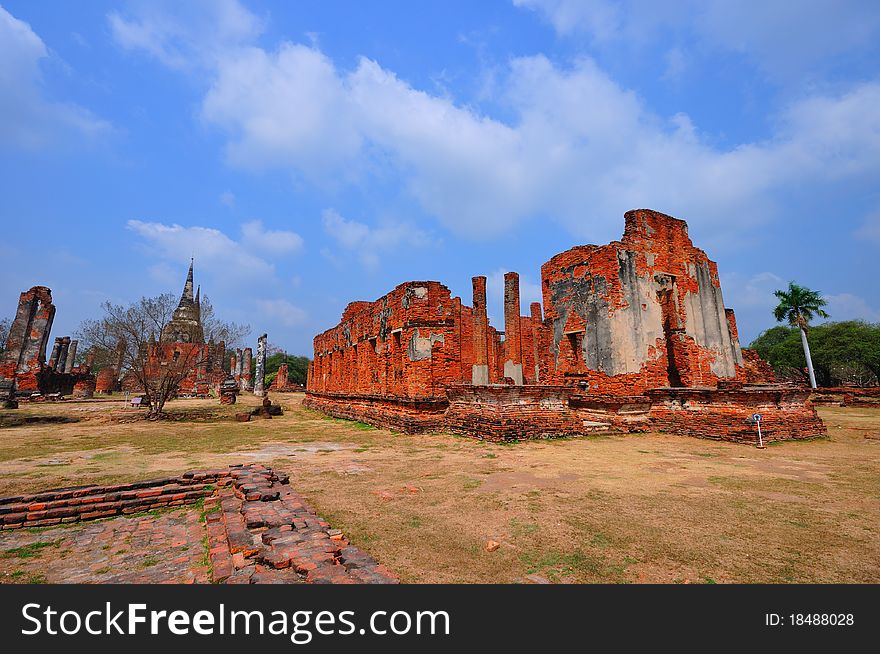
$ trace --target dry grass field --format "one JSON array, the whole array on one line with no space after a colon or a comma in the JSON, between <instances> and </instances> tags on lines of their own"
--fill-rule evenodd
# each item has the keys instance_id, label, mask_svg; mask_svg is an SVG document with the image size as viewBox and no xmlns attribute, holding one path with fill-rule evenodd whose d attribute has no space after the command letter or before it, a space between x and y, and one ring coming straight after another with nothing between
<instances>
[{"instance_id":1,"label":"dry grass field","mask_svg":"<svg viewBox=\"0 0 880 654\"><path fill-rule=\"evenodd\" d=\"M178 421L147 422L118 399L33 405L0 413L0 471L0 496L87 483L122 482L253 461L265 463L290 474L292 484L323 516L407 582L506 583L516 582L709 583L750 582L880 583L880 409L821 408L830 439L778 445L759 450L749 446L655 434L598 436L589 438L496 444L443 434L410 436L329 418L301 407L301 394L273 396L285 409L284 416L238 424L231 415L257 400L243 396L235 407L221 407L216 400L178 400L168 406ZM501 544L495 552L485 550L489 539Z\"/></svg>"}]
</instances>

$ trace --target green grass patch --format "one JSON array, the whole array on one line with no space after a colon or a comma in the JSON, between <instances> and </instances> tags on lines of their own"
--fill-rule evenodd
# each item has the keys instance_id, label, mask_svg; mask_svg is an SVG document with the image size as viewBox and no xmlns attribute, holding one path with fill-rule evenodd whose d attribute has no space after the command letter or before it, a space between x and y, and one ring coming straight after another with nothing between
<instances>
[{"instance_id":1,"label":"green grass patch","mask_svg":"<svg viewBox=\"0 0 880 654\"><path fill-rule=\"evenodd\" d=\"M39 541L15 548L9 549L4 552L4 556L19 558L33 558L39 556L41 550L45 548L58 546L61 542L61 539L53 541Z\"/></svg>"}]
</instances>

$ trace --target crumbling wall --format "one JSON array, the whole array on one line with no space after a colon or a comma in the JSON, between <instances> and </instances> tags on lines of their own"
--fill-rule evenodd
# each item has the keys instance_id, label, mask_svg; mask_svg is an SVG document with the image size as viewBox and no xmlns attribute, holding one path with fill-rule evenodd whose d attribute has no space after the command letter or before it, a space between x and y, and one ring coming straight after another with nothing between
<instances>
[{"instance_id":1,"label":"crumbling wall","mask_svg":"<svg viewBox=\"0 0 880 654\"><path fill-rule=\"evenodd\" d=\"M48 340L55 314L55 307L53 303L50 288L43 286L36 286L21 294L15 316L6 343L6 348L0 359L0 396L7 397L14 395L24 396L39 392L39 378L45 366L46 350Z\"/></svg>"},{"instance_id":2,"label":"crumbling wall","mask_svg":"<svg viewBox=\"0 0 880 654\"><path fill-rule=\"evenodd\" d=\"M761 358L757 351L746 348L741 349L743 360L743 375L747 384L772 384L777 382L777 376L771 365L765 360Z\"/></svg>"},{"instance_id":3,"label":"crumbling wall","mask_svg":"<svg viewBox=\"0 0 880 654\"><path fill-rule=\"evenodd\" d=\"M314 338L314 358L309 377L308 387L309 391L414 398L427 398L442 395L444 385L461 379L463 368L473 363L462 358L468 355L469 349L460 347L463 336L460 326L462 310L460 300L451 296L448 288L436 282L406 282L375 302L352 302L345 310L339 325Z\"/></svg>"},{"instance_id":4,"label":"crumbling wall","mask_svg":"<svg viewBox=\"0 0 880 654\"><path fill-rule=\"evenodd\" d=\"M540 338L542 383L584 384L598 395L640 392L653 387L676 386L714 386L719 379L735 378L742 363L738 341L731 334L718 280L717 265L691 243L685 222L650 210L639 210L627 212L623 240L602 246L579 246L555 256L542 266L544 317L543 329L549 331Z\"/></svg>"},{"instance_id":5,"label":"crumbling wall","mask_svg":"<svg viewBox=\"0 0 880 654\"><path fill-rule=\"evenodd\" d=\"M828 436L826 428L809 399L809 390L784 387L744 388L735 386L728 389L652 389L646 392L652 403L650 414L653 428L666 433L711 439L743 442L752 444L757 442L757 427L749 418L756 413L762 416L761 428L764 441L796 440Z\"/></svg>"}]
</instances>

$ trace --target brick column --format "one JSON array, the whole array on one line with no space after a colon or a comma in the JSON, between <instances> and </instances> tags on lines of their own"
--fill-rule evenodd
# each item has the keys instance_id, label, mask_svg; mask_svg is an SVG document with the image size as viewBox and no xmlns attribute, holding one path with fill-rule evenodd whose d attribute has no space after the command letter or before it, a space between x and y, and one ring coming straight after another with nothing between
<instances>
[{"instance_id":1,"label":"brick column","mask_svg":"<svg viewBox=\"0 0 880 654\"><path fill-rule=\"evenodd\" d=\"M241 377L242 383L242 390L253 390L253 383L251 377L252 356L253 358L252 348L245 348L243 351L243 357Z\"/></svg>"},{"instance_id":2,"label":"brick column","mask_svg":"<svg viewBox=\"0 0 880 654\"><path fill-rule=\"evenodd\" d=\"M523 385L521 339L520 310L519 273L507 272L504 277L505 286L504 293L505 336L504 349L504 366L503 370L504 376L512 378L516 385Z\"/></svg>"},{"instance_id":3,"label":"brick column","mask_svg":"<svg viewBox=\"0 0 880 654\"><path fill-rule=\"evenodd\" d=\"M62 344L62 337L56 337L54 342L53 347L48 363L48 367L52 369L56 369L59 357Z\"/></svg>"},{"instance_id":4,"label":"brick column","mask_svg":"<svg viewBox=\"0 0 880 654\"><path fill-rule=\"evenodd\" d=\"M488 344L487 340L488 328L488 322L486 302L486 277L482 276L472 277L473 289L473 343L474 363L472 367L472 385L488 385L489 381L488 354Z\"/></svg>"},{"instance_id":5,"label":"brick column","mask_svg":"<svg viewBox=\"0 0 880 654\"><path fill-rule=\"evenodd\" d=\"M64 372L67 373L71 373L73 368L75 364L75 359L77 351L78 345L78 340L72 340L69 346L69 350L65 367Z\"/></svg>"},{"instance_id":6,"label":"brick column","mask_svg":"<svg viewBox=\"0 0 880 654\"><path fill-rule=\"evenodd\" d=\"M64 372L66 367L68 356L71 339L68 335L61 339L61 347L57 361L56 368L59 372Z\"/></svg>"},{"instance_id":7,"label":"brick column","mask_svg":"<svg viewBox=\"0 0 880 654\"><path fill-rule=\"evenodd\" d=\"M532 338L535 373L535 382L540 383L540 351L541 353L540 342L541 328L543 323L542 312L542 308L540 302L533 302L530 306L530 312L532 324Z\"/></svg>"}]
</instances>

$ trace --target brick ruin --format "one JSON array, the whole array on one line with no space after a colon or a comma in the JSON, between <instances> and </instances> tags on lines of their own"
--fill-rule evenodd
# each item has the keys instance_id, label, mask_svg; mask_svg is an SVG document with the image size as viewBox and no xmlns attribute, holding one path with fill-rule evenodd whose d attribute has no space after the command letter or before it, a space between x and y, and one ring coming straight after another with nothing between
<instances>
[{"instance_id":1,"label":"brick ruin","mask_svg":"<svg viewBox=\"0 0 880 654\"><path fill-rule=\"evenodd\" d=\"M89 365L74 365L78 343L68 336L56 338L48 363L46 359L47 344L56 312L50 289L44 286L36 286L21 294L15 316L7 339L5 351L0 356L0 400L5 408L14 408L19 400L35 400L55 396L71 395L90 398L95 388L95 377L91 374Z\"/></svg>"},{"instance_id":2,"label":"brick ruin","mask_svg":"<svg viewBox=\"0 0 880 654\"><path fill-rule=\"evenodd\" d=\"M269 388L270 391L279 392L290 392L303 391L304 387L300 384L289 381L288 363L285 363L280 365L273 381Z\"/></svg>"},{"instance_id":3,"label":"brick ruin","mask_svg":"<svg viewBox=\"0 0 880 654\"><path fill-rule=\"evenodd\" d=\"M182 358L192 368L179 385L179 394L187 396L206 397L212 392L219 394L221 385L228 375L224 367L226 352L224 341L214 342L213 337L206 343L201 318L200 287L194 291L193 266L191 262L180 300L170 320L161 331L158 341L153 337L147 346L147 366L148 376L158 376L162 367ZM134 375L127 375L120 383L122 390L137 392L142 390Z\"/></svg>"},{"instance_id":4,"label":"brick ruin","mask_svg":"<svg viewBox=\"0 0 880 654\"><path fill-rule=\"evenodd\" d=\"M124 371L125 343L120 342L109 363L94 373L94 352L87 353L84 363L76 365L78 341L68 336L56 337L46 362L47 348L55 312L50 289L43 286L36 286L22 293L4 352L0 356L0 403L11 409L19 400L35 400L61 396L88 398L94 395L109 395L119 391L138 392L142 390L136 378ZM221 384L229 377L225 368L226 350L224 342L205 341L201 319L200 288L193 292L193 268L191 264L178 306L157 340L153 337L146 347L147 366L157 377L162 366L182 358L191 363L191 371L179 385L179 394L206 397L212 392L220 394ZM253 387L250 377L250 347L237 359L246 365L246 372L235 377L242 385L242 390Z\"/></svg>"},{"instance_id":5,"label":"brick ruin","mask_svg":"<svg viewBox=\"0 0 880 654\"><path fill-rule=\"evenodd\" d=\"M765 441L823 436L826 430L803 390L773 384L772 370L754 354L740 348L734 312L724 307L716 263L691 243L685 222L649 209L627 212L623 239L601 246L577 246L553 257L541 267L543 303L532 303L528 315L521 315L518 273L505 274L503 332L488 324L485 277L473 277L473 306L467 306L436 280L405 282L375 302L354 302L345 307L340 324L314 338L314 357L308 372L306 405L332 415L411 432L446 430L488 439L510 439L584 434L601 431L657 431L754 443L756 428L746 418L760 412Z\"/></svg>"}]
</instances>

